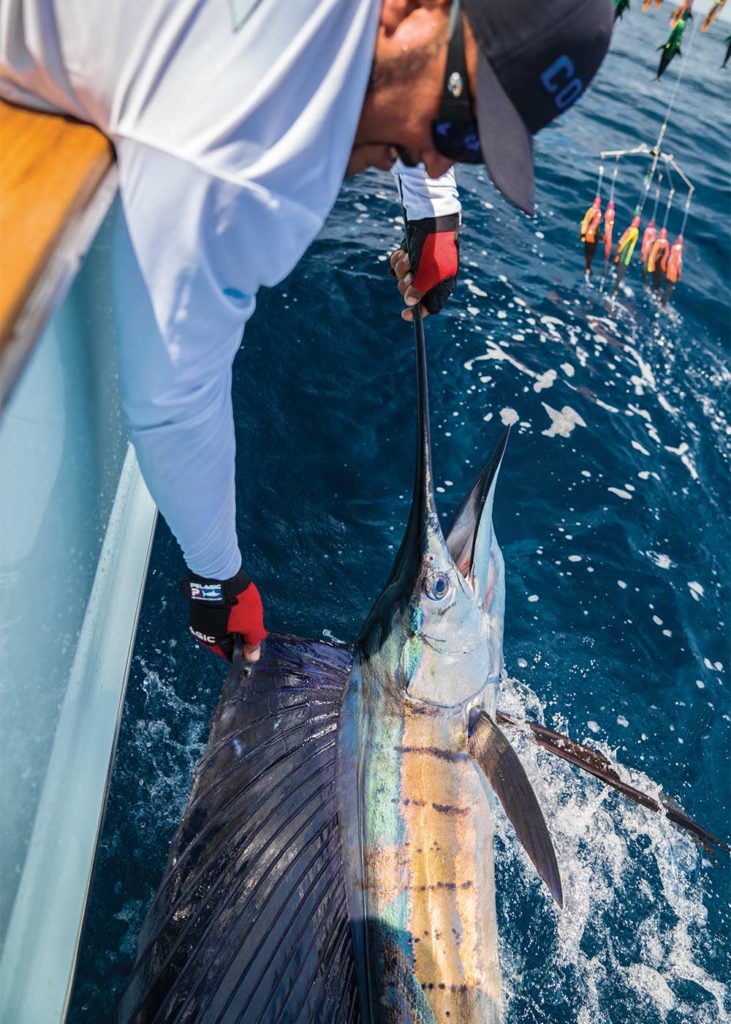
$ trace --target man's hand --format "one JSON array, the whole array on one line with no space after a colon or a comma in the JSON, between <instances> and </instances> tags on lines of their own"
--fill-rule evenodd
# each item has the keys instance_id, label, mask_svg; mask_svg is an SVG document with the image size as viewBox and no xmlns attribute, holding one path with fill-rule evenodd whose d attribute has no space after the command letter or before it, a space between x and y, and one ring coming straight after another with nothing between
<instances>
[{"instance_id":1,"label":"man's hand","mask_svg":"<svg viewBox=\"0 0 731 1024\"><path fill-rule=\"evenodd\" d=\"M459 267L459 213L406 222L407 237L402 244L390 257L391 272L397 279L399 290L407 306L412 307L421 301L423 316L440 311L454 289ZM402 319L413 320L412 308L402 311ZM414 263L413 269L408 254L410 253Z\"/></svg>"},{"instance_id":2,"label":"man's hand","mask_svg":"<svg viewBox=\"0 0 731 1024\"><path fill-rule=\"evenodd\" d=\"M183 585L189 601L190 631L198 643L230 661L233 653L233 633L242 634L244 644L243 652L246 660L252 662L258 661L261 653L260 646L267 634L264 624L261 598L257 588L242 569L237 575L227 580L206 579L190 572Z\"/></svg>"}]
</instances>

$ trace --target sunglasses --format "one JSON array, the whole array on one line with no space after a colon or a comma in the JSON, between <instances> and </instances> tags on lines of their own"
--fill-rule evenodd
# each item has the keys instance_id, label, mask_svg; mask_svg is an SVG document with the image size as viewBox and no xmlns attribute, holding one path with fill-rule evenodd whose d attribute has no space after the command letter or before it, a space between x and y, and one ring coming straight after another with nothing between
<instances>
[{"instance_id":1,"label":"sunglasses","mask_svg":"<svg viewBox=\"0 0 731 1024\"><path fill-rule=\"evenodd\" d=\"M469 90L464 45L463 28L459 0L453 0L451 15L445 76L438 116L431 124L433 144L438 153L451 160L467 163L482 163L483 159L477 126L474 117L472 101Z\"/></svg>"}]
</instances>

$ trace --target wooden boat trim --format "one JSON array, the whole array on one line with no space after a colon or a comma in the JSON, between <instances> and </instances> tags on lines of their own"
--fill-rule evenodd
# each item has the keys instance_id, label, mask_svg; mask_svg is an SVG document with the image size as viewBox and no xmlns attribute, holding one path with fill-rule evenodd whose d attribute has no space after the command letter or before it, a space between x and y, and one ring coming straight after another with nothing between
<instances>
[{"instance_id":1,"label":"wooden boat trim","mask_svg":"<svg viewBox=\"0 0 731 1024\"><path fill-rule=\"evenodd\" d=\"M111 204L117 189L117 174L112 145L99 130L68 118L19 108L0 100L0 410L4 407L42 329L66 293Z\"/></svg>"}]
</instances>

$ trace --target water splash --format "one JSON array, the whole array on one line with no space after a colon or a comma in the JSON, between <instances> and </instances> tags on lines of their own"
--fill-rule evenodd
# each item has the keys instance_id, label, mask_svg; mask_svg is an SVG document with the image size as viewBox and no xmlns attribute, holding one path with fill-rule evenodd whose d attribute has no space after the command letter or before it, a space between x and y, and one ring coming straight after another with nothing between
<instances>
[{"instance_id":1,"label":"water splash","mask_svg":"<svg viewBox=\"0 0 731 1024\"><path fill-rule=\"evenodd\" d=\"M570 1005L578 1024L641 1022L647 1024L729 1021L731 1009L729 984L715 976L704 963L711 952L706 932L710 874L715 870L697 845L665 819L619 797L607 787L535 746L525 734L511 732L511 739L536 790L555 844L562 875L565 903L562 914L554 912L505 817L498 815L498 896L501 925L501 952L506 978L506 1024L518 1024L553 1019L552 1014ZM547 709L527 684L511 678L501 687L500 706L513 716L544 722ZM623 777L655 796L660 793L657 785L641 773L618 766ZM525 928L526 913L515 916L516 899L530 904L531 927ZM615 752L594 737L591 743L610 758ZM552 726L566 729L565 721L553 721Z\"/></svg>"}]
</instances>

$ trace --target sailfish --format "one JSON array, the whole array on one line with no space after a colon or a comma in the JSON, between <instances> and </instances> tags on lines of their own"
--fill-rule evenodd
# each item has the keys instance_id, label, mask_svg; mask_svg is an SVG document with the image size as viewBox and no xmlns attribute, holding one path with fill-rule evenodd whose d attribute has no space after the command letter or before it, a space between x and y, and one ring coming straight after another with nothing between
<instances>
[{"instance_id":1,"label":"sailfish","mask_svg":"<svg viewBox=\"0 0 731 1024\"><path fill-rule=\"evenodd\" d=\"M439 522L433 484L424 328L417 312L417 462L410 518L390 575L354 645L270 634L257 664L246 663L237 647L162 882L139 935L137 963L118 1012L120 1021L277 1024L500 1024L502 1003L495 900L493 837L499 803L558 909L564 900L558 858L534 790L503 728L522 727L541 745L689 830L704 844L719 843L671 801L648 796L624 782L606 758L538 724L521 723L497 710L498 691L503 678L504 563L492 524L493 500L508 435L504 433L445 534Z\"/></svg>"}]
</instances>

